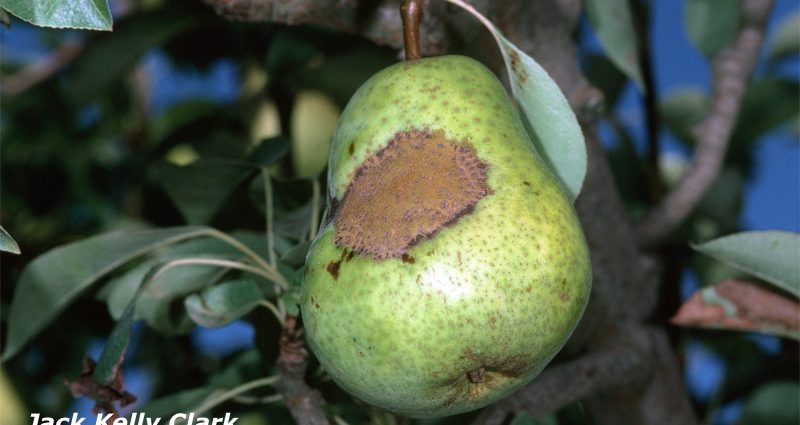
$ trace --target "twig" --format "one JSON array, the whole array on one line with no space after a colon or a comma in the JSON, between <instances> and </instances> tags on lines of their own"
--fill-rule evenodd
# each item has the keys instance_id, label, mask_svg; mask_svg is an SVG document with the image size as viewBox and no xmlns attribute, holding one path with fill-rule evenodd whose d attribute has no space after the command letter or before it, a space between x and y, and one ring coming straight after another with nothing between
<instances>
[{"instance_id":1,"label":"twig","mask_svg":"<svg viewBox=\"0 0 800 425\"><path fill-rule=\"evenodd\" d=\"M365 37L379 44L388 45L398 49L402 47L403 41L400 18L397 12L398 0L356 1L340 1L294 0L290 2L283 0L202 0L214 9L216 13L229 19L256 22L273 22L291 25L314 24ZM422 22L421 41L422 54L427 56L441 54L449 50L451 40L445 27L437 17L429 14L427 18Z\"/></svg>"},{"instance_id":2,"label":"twig","mask_svg":"<svg viewBox=\"0 0 800 425\"><path fill-rule=\"evenodd\" d=\"M324 401L320 393L308 386L304 379L308 363L308 353L301 335L302 329L297 328L298 318L287 315L284 321L284 325L280 343L280 352L277 363L280 379L275 385L285 402L296 422L300 425L330 425L323 409Z\"/></svg>"},{"instance_id":3,"label":"twig","mask_svg":"<svg viewBox=\"0 0 800 425\"><path fill-rule=\"evenodd\" d=\"M712 102L709 112L696 129L697 146L695 151L694 160L679 183L639 224L637 230L641 245L647 247L654 246L672 234L688 216L701 200L703 196L719 175L726 153L731 134L737 118L748 79L757 60L764 36L765 23L773 4L773 0L741 0L742 9L740 30L733 44L716 54L712 62Z\"/></svg>"},{"instance_id":4,"label":"twig","mask_svg":"<svg viewBox=\"0 0 800 425\"><path fill-rule=\"evenodd\" d=\"M660 200L665 189L660 177L659 164L660 147L659 136L660 126L658 106L658 94L655 87L653 66L650 51L650 15L648 7L643 0L628 0L634 15L634 23L637 35L637 49L644 91L642 98L646 116L646 128L648 145L646 173L648 185L647 189L651 202L655 203Z\"/></svg>"},{"instance_id":5,"label":"twig","mask_svg":"<svg viewBox=\"0 0 800 425\"><path fill-rule=\"evenodd\" d=\"M649 338L645 330L637 325L631 324L619 327L609 339L601 343L599 349L574 360L547 368L543 373L528 385L505 399L487 408L474 420L473 425L498 425L504 421L507 412L526 411L535 418L589 396L618 388L639 388L647 379L651 364Z\"/></svg>"},{"instance_id":6,"label":"twig","mask_svg":"<svg viewBox=\"0 0 800 425\"><path fill-rule=\"evenodd\" d=\"M86 46L86 42L80 42L70 41L60 45L44 58L40 61L29 64L13 74L3 79L0 85L0 91L4 95L13 97L23 93L38 84L48 79L54 75L77 58L84 50Z\"/></svg>"}]
</instances>

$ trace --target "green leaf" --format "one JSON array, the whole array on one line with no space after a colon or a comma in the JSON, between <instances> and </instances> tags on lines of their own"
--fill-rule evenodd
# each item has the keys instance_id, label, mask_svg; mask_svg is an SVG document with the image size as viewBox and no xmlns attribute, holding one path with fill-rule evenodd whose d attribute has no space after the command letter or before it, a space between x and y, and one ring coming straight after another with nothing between
<instances>
[{"instance_id":1,"label":"green leaf","mask_svg":"<svg viewBox=\"0 0 800 425\"><path fill-rule=\"evenodd\" d=\"M211 117L223 111L223 107L216 103L206 100L192 99L175 104L163 113L153 119L151 135L152 141L156 144L166 139L177 131L205 118Z\"/></svg>"},{"instance_id":2,"label":"green leaf","mask_svg":"<svg viewBox=\"0 0 800 425\"><path fill-rule=\"evenodd\" d=\"M662 120L667 127L678 139L687 144L693 144L695 138L691 130L704 118L709 104L708 97L701 90L694 88L684 88L672 91L669 95L662 100L659 108Z\"/></svg>"},{"instance_id":3,"label":"green leaf","mask_svg":"<svg viewBox=\"0 0 800 425\"><path fill-rule=\"evenodd\" d=\"M102 30L110 31L112 27L112 18L108 4L106 0L0 0L0 7L21 19L34 25L45 27Z\"/></svg>"},{"instance_id":4,"label":"green leaf","mask_svg":"<svg viewBox=\"0 0 800 425\"><path fill-rule=\"evenodd\" d=\"M205 224L210 221L233 190L255 171L253 166L244 162L228 160L221 160L201 159L184 166L179 166L165 162L159 163L157 169L165 190L189 224Z\"/></svg>"},{"instance_id":5,"label":"green leaf","mask_svg":"<svg viewBox=\"0 0 800 425\"><path fill-rule=\"evenodd\" d=\"M693 43L708 59L724 47L730 45L735 39L739 24L740 14L739 4L728 0L687 0L684 18L686 29L690 39Z\"/></svg>"},{"instance_id":6,"label":"green leaf","mask_svg":"<svg viewBox=\"0 0 800 425\"><path fill-rule=\"evenodd\" d=\"M605 105L607 110L613 110L623 90L627 86L628 79L607 57L596 54L591 54L586 58L585 71L586 75L592 84L603 92Z\"/></svg>"},{"instance_id":7,"label":"green leaf","mask_svg":"<svg viewBox=\"0 0 800 425\"><path fill-rule=\"evenodd\" d=\"M289 140L283 136L277 136L263 140L250 155L249 160L250 161L262 166L266 166L271 165L277 162L287 154L289 150Z\"/></svg>"},{"instance_id":8,"label":"green leaf","mask_svg":"<svg viewBox=\"0 0 800 425\"><path fill-rule=\"evenodd\" d=\"M70 79L65 84L67 96L74 105L82 105L92 100L101 93L105 93L112 84L125 76L140 57L153 47L159 46L189 28L196 23L196 18L189 14L169 10L170 13L158 12L143 14L128 18L118 26L114 33L98 38L91 43L76 63Z\"/></svg>"},{"instance_id":9,"label":"green leaf","mask_svg":"<svg viewBox=\"0 0 800 425\"><path fill-rule=\"evenodd\" d=\"M17 284L9 311L8 322L8 337L2 359L7 360L17 352L63 310L83 291L106 275L129 261L150 251L175 242L207 234L210 229L192 226L130 232L114 232L93 237L56 248L38 257L25 268Z\"/></svg>"},{"instance_id":10,"label":"green leaf","mask_svg":"<svg viewBox=\"0 0 800 425\"><path fill-rule=\"evenodd\" d=\"M589 21L594 29L609 58L621 71L635 82L639 89L643 91L642 75L638 58L637 35L628 0L585 0L586 11Z\"/></svg>"},{"instance_id":11,"label":"green leaf","mask_svg":"<svg viewBox=\"0 0 800 425\"><path fill-rule=\"evenodd\" d=\"M767 50L767 59L771 62L775 62L787 57L800 54L800 13L796 12L783 20L773 36Z\"/></svg>"},{"instance_id":12,"label":"green leaf","mask_svg":"<svg viewBox=\"0 0 800 425\"><path fill-rule=\"evenodd\" d=\"M207 327L220 327L240 318L257 306L262 298L262 293L258 285L250 280L243 279L224 282L205 289L199 294L193 294L184 299L184 304L191 319L199 325Z\"/></svg>"},{"instance_id":13,"label":"green leaf","mask_svg":"<svg viewBox=\"0 0 800 425\"><path fill-rule=\"evenodd\" d=\"M506 39L493 24L470 5L460 0L446 0L466 10L482 22L485 27L491 31L499 46L511 80L512 93L523 113L523 121L539 153L551 170L561 182L569 198L574 201L580 192L586 172L587 159L584 138L579 124L566 98L556 83L537 62Z\"/></svg>"},{"instance_id":14,"label":"green leaf","mask_svg":"<svg viewBox=\"0 0 800 425\"><path fill-rule=\"evenodd\" d=\"M795 425L800 422L800 409L798 409L798 400L800 400L800 383L793 380L781 380L767 383L754 392L744 406L741 417L738 424L743 425Z\"/></svg>"},{"instance_id":15,"label":"green leaf","mask_svg":"<svg viewBox=\"0 0 800 425\"><path fill-rule=\"evenodd\" d=\"M21 252L19 247L17 243L5 229L0 225L0 251L8 252L14 254L20 254Z\"/></svg>"},{"instance_id":16,"label":"green leaf","mask_svg":"<svg viewBox=\"0 0 800 425\"><path fill-rule=\"evenodd\" d=\"M280 257L280 260L282 263L292 267L297 267L302 266L305 262L306 256L309 248L311 244L311 241L305 241L296 245L291 248Z\"/></svg>"},{"instance_id":17,"label":"green leaf","mask_svg":"<svg viewBox=\"0 0 800 425\"><path fill-rule=\"evenodd\" d=\"M733 132L731 144L735 146L750 144L757 141L763 135L781 125L789 123L792 119L796 119L800 113L800 102L797 101L800 96L800 84L796 81L786 80L775 78L765 78L753 82L748 85L742 101L742 106Z\"/></svg>"},{"instance_id":18,"label":"green leaf","mask_svg":"<svg viewBox=\"0 0 800 425\"><path fill-rule=\"evenodd\" d=\"M129 343L132 327L136 302L136 297L129 304L120 320L113 329L111 334L105 343L95 369L92 375L93 382L102 385L109 385L117 376Z\"/></svg>"},{"instance_id":19,"label":"green leaf","mask_svg":"<svg viewBox=\"0 0 800 425\"><path fill-rule=\"evenodd\" d=\"M719 238L697 245L693 245L694 249L770 283L792 294L796 297L800 297L800 234L780 231L757 231L739 233Z\"/></svg>"}]
</instances>

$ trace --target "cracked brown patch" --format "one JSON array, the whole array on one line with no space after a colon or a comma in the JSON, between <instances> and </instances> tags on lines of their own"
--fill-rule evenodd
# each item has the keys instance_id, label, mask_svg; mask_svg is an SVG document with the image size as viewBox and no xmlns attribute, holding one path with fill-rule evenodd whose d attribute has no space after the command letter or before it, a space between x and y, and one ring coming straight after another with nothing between
<instances>
[{"instance_id":1,"label":"cracked brown patch","mask_svg":"<svg viewBox=\"0 0 800 425\"><path fill-rule=\"evenodd\" d=\"M370 255L376 260L402 257L411 246L432 236L443 227L454 223L461 217L471 212L478 201L489 193L486 181L486 165L476 155L471 146L448 140L442 130L430 131L413 130L396 134L386 147L365 161L357 171L339 205L334 219L336 246L349 247L358 254Z\"/></svg>"}]
</instances>

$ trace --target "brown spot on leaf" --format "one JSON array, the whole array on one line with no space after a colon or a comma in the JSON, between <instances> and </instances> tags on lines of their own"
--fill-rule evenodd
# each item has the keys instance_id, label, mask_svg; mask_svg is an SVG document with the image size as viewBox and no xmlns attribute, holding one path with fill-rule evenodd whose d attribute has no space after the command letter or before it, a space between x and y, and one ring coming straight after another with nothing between
<instances>
[{"instance_id":1,"label":"brown spot on leaf","mask_svg":"<svg viewBox=\"0 0 800 425\"><path fill-rule=\"evenodd\" d=\"M522 64L521 60L518 53L514 50L510 50L509 53L511 64L512 70L515 75L520 86L524 85L528 77L528 75Z\"/></svg>"},{"instance_id":2,"label":"brown spot on leaf","mask_svg":"<svg viewBox=\"0 0 800 425\"><path fill-rule=\"evenodd\" d=\"M531 186L531 183L526 181L523 181L522 183L527 186Z\"/></svg>"},{"instance_id":3,"label":"brown spot on leaf","mask_svg":"<svg viewBox=\"0 0 800 425\"><path fill-rule=\"evenodd\" d=\"M471 146L449 140L441 130L431 131L413 130L396 134L386 147L366 160L356 172L342 199L335 218L335 243L339 246L348 247L359 254L370 255L376 260L402 257L410 247L432 236L444 226L455 223L459 218L471 212L478 201L489 193L486 181L486 164L479 159Z\"/></svg>"},{"instance_id":4,"label":"brown spot on leaf","mask_svg":"<svg viewBox=\"0 0 800 425\"><path fill-rule=\"evenodd\" d=\"M415 258L414 257L404 253L401 257L403 263L412 264L416 263L415 262Z\"/></svg>"},{"instance_id":5,"label":"brown spot on leaf","mask_svg":"<svg viewBox=\"0 0 800 425\"><path fill-rule=\"evenodd\" d=\"M350 143L349 147L348 148L348 153L351 155L353 155L354 151L354 143Z\"/></svg>"}]
</instances>

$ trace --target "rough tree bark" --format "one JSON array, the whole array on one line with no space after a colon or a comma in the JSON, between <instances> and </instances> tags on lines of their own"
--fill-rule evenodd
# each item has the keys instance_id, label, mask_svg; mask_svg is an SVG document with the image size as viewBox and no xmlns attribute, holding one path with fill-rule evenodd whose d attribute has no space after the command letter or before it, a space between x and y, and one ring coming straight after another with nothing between
<instances>
[{"instance_id":1,"label":"rough tree bark","mask_svg":"<svg viewBox=\"0 0 800 425\"><path fill-rule=\"evenodd\" d=\"M667 195L637 227L626 214L600 144L596 123L603 101L601 93L590 85L580 70L572 34L581 11L581 0L473 0L469 2L495 22L510 40L535 58L546 69L564 91L584 130L589 160L586 181L576 205L591 252L594 280L592 298L581 324L564 351L574 359L552 365L528 386L482 411L474 423L500 424L513 412L524 410L536 416L582 399L594 423L621 425L689 425L697 422L683 387L676 355L667 338L664 328L644 324L655 308L662 260L651 249L666 239L684 221L717 176L740 104L742 93L757 58L772 0L741 0L742 24L736 41L713 58L713 104L697 133L698 147L690 170L675 190ZM377 43L402 49L402 30L397 0L364 1L352 0L203 0L221 15L230 19L291 24L312 23L367 37ZM484 31L467 14L440 1L427 1L421 29L422 55L443 54L460 40Z\"/></svg>"}]
</instances>

